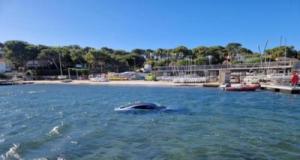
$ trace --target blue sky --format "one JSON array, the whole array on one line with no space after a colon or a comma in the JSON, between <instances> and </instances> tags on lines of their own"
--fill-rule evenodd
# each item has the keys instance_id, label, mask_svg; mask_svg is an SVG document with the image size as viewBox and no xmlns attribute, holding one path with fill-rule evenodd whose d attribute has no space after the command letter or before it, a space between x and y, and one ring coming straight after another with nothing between
<instances>
[{"instance_id":1,"label":"blue sky","mask_svg":"<svg viewBox=\"0 0 300 160\"><path fill-rule=\"evenodd\" d=\"M300 0L0 0L0 42L11 40L22 40L37 44L41 44L57 46L75 44L99 48L105 46L117 49L121 49L130 50L136 48L152 49L163 48L172 48L180 45L184 45L191 48L204 45L210 46L215 45L225 45L230 42L240 42L246 47L256 51L258 45L263 46L266 41L269 40L268 48L279 45L281 36L285 37L288 45L293 45L300 50Z\"/></svg>"}]
</instances>

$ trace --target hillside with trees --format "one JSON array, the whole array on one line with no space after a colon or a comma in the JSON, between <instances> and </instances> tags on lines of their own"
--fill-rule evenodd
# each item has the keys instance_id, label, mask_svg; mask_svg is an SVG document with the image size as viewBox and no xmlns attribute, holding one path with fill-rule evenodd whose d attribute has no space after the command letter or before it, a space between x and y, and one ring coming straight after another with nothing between
<instances>
[{"instance_id":1,"label":"hillside with trees","mask_svg":"<svg viewBox=\"0 0 300 160\"><path fill-rule=\"evenodd\" d=\"M44 75L54 75L59 73L59 62L61 59L61 64L64 72L66 72L68 68L78 66L85 68L91 73L120 72L139 69L146 63L150 64L155 67L162 66L195 65L216 64L229 63L233 64L240 63L259 63L261 59L272 61L276 60L276 58L285 56L292 58L300 58L300 51L298 51L292 46L281 46L269 49L262 54L256 53L244 47L239 43L230 43L225 46L201 46L190 49L184 46L180 46L170 49L159 48L155 50L149 49L134 49L131 51L117 50L105 47L98 49L90 47L81 47L77 45L61 46L58 47L42 45L35 45L23 41L13 40L0 43L0 46L4 52L4 58L12 67L19 71L34 70L37 74Z\"/></svg>"}]
</instances>

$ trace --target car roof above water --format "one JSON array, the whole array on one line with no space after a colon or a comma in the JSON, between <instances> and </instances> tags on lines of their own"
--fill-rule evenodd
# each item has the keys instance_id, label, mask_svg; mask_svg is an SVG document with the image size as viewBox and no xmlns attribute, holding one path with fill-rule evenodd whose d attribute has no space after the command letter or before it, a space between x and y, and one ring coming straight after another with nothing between
<instances>
[{"instance_id":1,"label":"car roof above water","mask_svg":"<svg viewBox=\"0 0 300 160\"><path fill-rule=\"evenodd\" d=\"M128 107L138 109L153 109L159 107L155 104L151 103L135 103L137 104L132 104L122 107L123 108L127 108Z\"/></svg>"}]
</instances>

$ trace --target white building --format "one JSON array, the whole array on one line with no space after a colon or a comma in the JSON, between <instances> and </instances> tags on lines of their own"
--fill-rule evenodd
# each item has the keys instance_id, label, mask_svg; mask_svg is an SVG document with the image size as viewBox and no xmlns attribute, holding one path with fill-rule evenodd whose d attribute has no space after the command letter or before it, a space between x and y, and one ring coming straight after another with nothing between
<instances>
[{"instance_id":1,"label":"white building","mask_svg":"<svg viewBox=\"0 0 300 160\"><path fill-rule=\"evenodd\" d=\"M0 50L0 73L3 73L11 70L9 66L5 63L3 56L3 51L1 47Z\"/></svg>"},{"instance_id":2,"label":"white building","mask_svg":"<svg viewBox=\"0 0 300 160\"><path fill-rule=\"evenodd\" d=\"M3 73L7 71L7 67L3 59L0 59L0 73Z\"/></svg>"},{"instance_id":3,"label":"white building","mask_svg":"<svg viewBox=\"0 0 300 160\"><path fill-rule=\"evenodd\" d=\"M245 57L243 55L239 54L238 54L234 57L235 61L240 62L244 63L243 62L245 61Z\"/></svg>"},{"instance_id":4,"label":"white building","mask_svg":"<svg viewBox=\"0 0 300 160\"><path fill-rule=\"evenodd\" d=\"M152 70L152 65L150 64L145 64L143 70L144 68L144 72L147 73L151 72Z\"/></svg>"}]
</instances>

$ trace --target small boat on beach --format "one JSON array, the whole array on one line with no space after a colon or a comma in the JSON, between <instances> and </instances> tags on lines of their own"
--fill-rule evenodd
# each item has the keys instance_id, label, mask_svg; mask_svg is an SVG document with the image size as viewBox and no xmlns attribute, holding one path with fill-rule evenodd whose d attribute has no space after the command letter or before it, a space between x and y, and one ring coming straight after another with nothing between
<instances>
[{"instance_id":1,"label":"small boat on beach","mask_svg":"<svg viewBox=\"0 0 300 160\"><path fill-rule=\"evenodd\" d=\"M95 77L91 75L90 74L89 79L90 81L95 82L108 82L109 81L106 77L99 75L95 76Z\"/></svg>"},{"instance_id":2,"label":"small boat on beach","mask_svg":"<svg viewBox=\"0 0 300 160\"><path fill-rule=\"evenodd\" d=\"M173 79L172 82L175 83L202 83L206 82L206 78L204 77L177 77Z\"/></svg>"}]
</instances>

